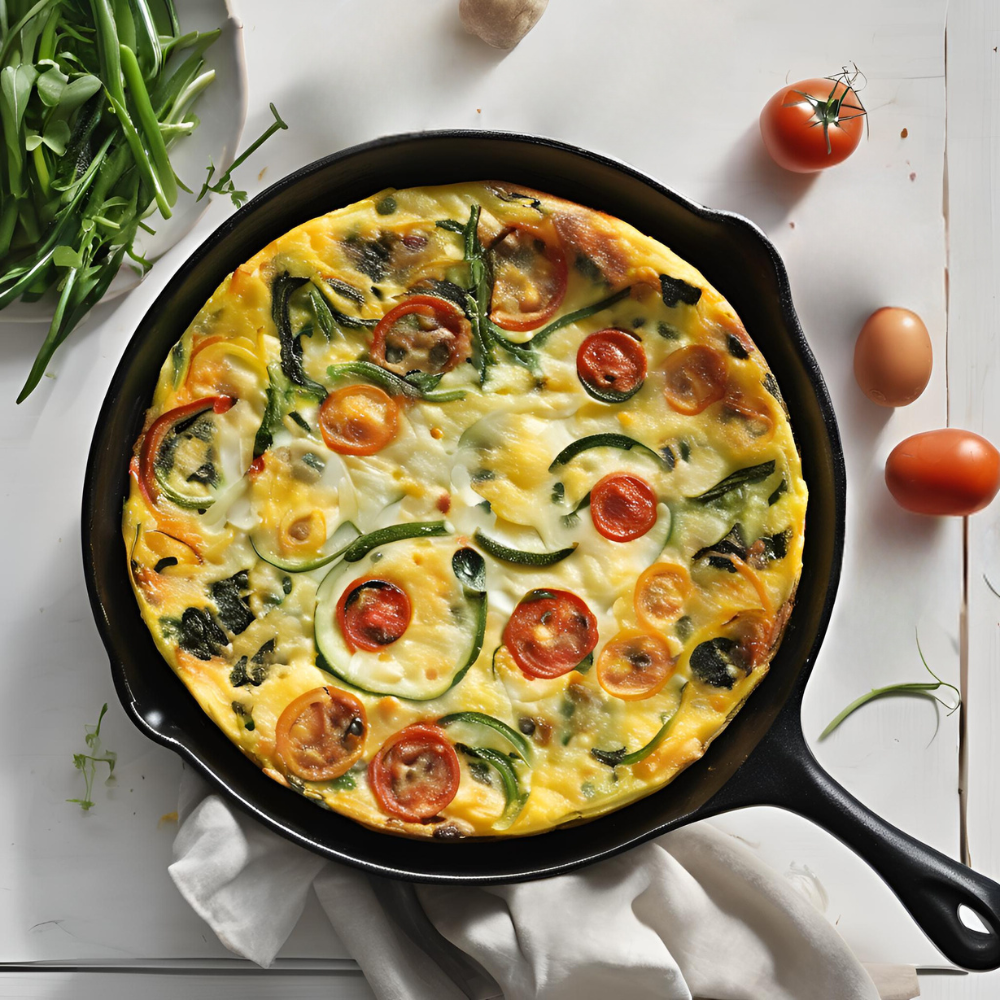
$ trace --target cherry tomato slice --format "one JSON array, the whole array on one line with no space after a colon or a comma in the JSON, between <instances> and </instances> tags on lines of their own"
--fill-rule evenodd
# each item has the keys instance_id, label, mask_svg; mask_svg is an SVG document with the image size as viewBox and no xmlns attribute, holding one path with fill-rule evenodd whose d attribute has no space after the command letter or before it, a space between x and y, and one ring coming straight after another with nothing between
<instances>
[{"instance_id":1,"label":"cherry tomato slice","mask_svg":"<svg viewBox=\"0 0 1000 1000\"><path fill-rule=\"evenodd\" d=\"M657 506L656 497L649 485L639 477L624 473L612 473L600 479L591 490L590 511L595 528L605 537L616 542L626 542L641 537L655 525L657 518Z\"/></svg>"},{"instance_id":2,"label":"cherry tomato slice","mask_svg":"<svg viewBox=\"0 0 1000 1000\"><path fill-rule=\"evenodd\" d=\"M689 572L683 565L675 563L654 563L641 574L636 584L633 603L637 619L643 627L652 631L665 632L680 616L692 586Z\"/></svg>"},{"instance_id":3,"label":"cherry tomato slice","mask_svg":"<svg viewBox=\"0 0 1000 1000\"><path fill-rule=\"evenodd\" d=\"M321 781L331 780L343 774L361 757L368 729L364 706L354 695L334 687L320 687L303 694L288 704L279 717L275 731L275 752L287 772L306 780Z\"/></svg>"},{"instance_id":4,"label":"cherry tomato slice","mask_svg":"<svg viewBox=\"0 0 1000 1000\"><path fill-rule=\"evenodd\" d=\"M460 309L447 300L427 295L413 295L385 314L374 330L370 355L373 362L399 375L415 371L438 374L452 370L471 356L471 325Z\"/></svg>"},{"instance_id":5,"label":"cherry tomato slice","mask_svg":"<svg viewBox=\"0 0 1000 1000\"><path fill-rule=\"evenodd\" d=\"M727 381L726 361L720 353L705 345L695 344L677 350L670 354L664 366L666 381L664 392L667 402L675 410L686 415L696 415L725 396Z\"/></svg>"},{"instance_id":6,"label":"cherry tomato slice","mask_svg":"<svg viewBox=\"0 0 1000 1000\"><path fill-rule=\"evenodd\" d=\"M535 590L527 594L515 608L504 629L503 641L520 669L526 676L548 679L563 675L574 669L596 646L598 639L597 620L584 602L573 593L557 590Z\"/></svg>"},{"instance_id":7,"label":"cherry tomato slice","mask_svg":"<svg viewBox=\"0 0 1000 1000\"><path fill-rule=\"evenodd\" d=\"M457 793L460 777L460 767L456 752L441 728L433 724L419 723L407 727L390 738L369 764L369 782L375 797L383 811L410 822L421 822L435 816L451 802Z\"/></svg>"},{"instance_id":8,"label":"cherry tomato slice","mask_svg":"<svg viewBox=\"0 0 1000 1000\"><path fill-rule=\"evenodd\" d=\"M553 236L547 236L537 229L521 224L509 227L491 248L494 281L489 318L501 328L513 331L528 331L540 326L554 314L565 298L567 283L567 266L564 252Z\"/></svg>"},{"instance_id":9,"label":"cherry tomato slice","mask_svg":"<svg viewBox=\"0 0 1000 1000\"><path fill-rule=\"evenodd\" d=\"M865 110L848 80L819 78L800 81L782 88L765 105L760 116L760 127L765 146L772 157L781 167L796 172L814 172L843 161L857 148L863 135Z\"/></svg>"},{"instance_id":10,"label":"cherry tomato slice","mask_svg":"<svg viewBox=\"0 0 1000 1000\"><path fill-rule=\"evenodd\" d=\"M379 578L362 578L345 589L338 602L336 610L337 620L345 642L352 653L359 649L374 652L396 641L405 633L412 616L412 608L407 593L395 584Z\"/></svg>"},{"instance_id":11,"label":"cherry tomato slice","mask_svg":"<svg viewBox=\"0 0 1000 1000\"><path fill-rule=\"evenodd\" d=\"M335 390L325 400L319 410L320 429L327 447L340 454L369 455L376 453L391 443L397 433L399 406L395 399L378 387L359 384Z\"/></svg>"},{"instance_id":12,"label":"cherry tomato slice","mask_svg":"<svg viewBox=\"0 0 1000 1000\"><path fill-rule=\"evenodd\" d=\"M609 695L625 700L638 700L648 698L657 693L674 673L675 661L666 642L658 636L634 630L625 630L616 635L604 648L598 658L596 670L598 682Z\"/></svg>"},{"instance_id":13,"label":"cherry tomato slice","mask_svg":"<svg viewBox=\"0 0 1000 1000\"><path fill-rule=\"evenodd\" d=\"M641 344L635 338L620 330L606 329L590 335L581 344L577 356L577 370L581 383L591 396L605 402L622 402L632 397L642 387L647 371L647 364L645 352Z\"/></svg>"}]
</instances>

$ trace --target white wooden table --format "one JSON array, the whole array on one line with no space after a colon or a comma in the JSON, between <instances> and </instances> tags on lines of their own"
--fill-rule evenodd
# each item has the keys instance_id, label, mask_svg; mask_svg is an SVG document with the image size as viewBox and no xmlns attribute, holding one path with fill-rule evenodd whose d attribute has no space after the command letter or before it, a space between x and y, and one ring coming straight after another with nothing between
<instances>
[{"instance_id":1,"label":"white wooden table","mask_svg":"<svg viewBox=\"0 0 1000 1000\"><path fill-rule=\"evenodd\" d=\"M907 434L951 423L1000 439L1000 397L991 384L1000 360L1000 231L995 208L1000 188L1000 9L989 0L846 0L831 9L794 0L708 0L686 6L664 0L553 0L537 29L510 55L490 49L463 33L452 0L300 0L296 5L240 0L251 84L247 139L267 125L272 100L290 125L249 162L238 180L253 193L307 161L379 134L442 127L498 128L552 135L627 160L695 200L744 213L764 227L786 259L801 320L827 379L843 433L849 480L848 547L836 613L807 694L803 723L811 740L841 705L872 685L919 677L914 628L934 668L966 691L965 731L921 700L886 700L861 712L815 750L821 762L862 801L913 834L958 858L964 833L975 866L1000 878L993 724L1000 719L1000 603L983 584L984 571L1000 589L1000 504L964 523L921 519L902 513L885 494L881 471L887 451ZM115 701L105 656L90 616L79 560L79 496L92 426L121 351L146 308L182 260L232 209L216 201L197 228L125 299L99 307L59 355L42 387L20 408L12 403L36 346L37 329L4 327L0 341L0 508L10 569L0 585L1 676L7 705L0 746L0 997L265 996L371 996L314 900L271 973L237 963L179 897L168 877L179 761L135 732ZM832 838L793 815L756 808L718 820L816 898L863 960L940 967L946 965L874 874ZM850 59L866 70L871 136L850 162L813 180L783 174L761 154L755 124L761 105L784 81L833 72ZM863 317L882 304L906 305L925 317L935 344L935 371L928 390L915 405L891 414L867 404L850 375L853 341ZM96 788L96 808L86 815L64 801L82 790L70 759L106 699L105 743L119 753L116 786ZM941 973L921 978L924 996L954 1000L1000 996L1000 974L972 977ZM964 800L958 795L963 753L968 765Z\"/></svg>"}]
</instances>

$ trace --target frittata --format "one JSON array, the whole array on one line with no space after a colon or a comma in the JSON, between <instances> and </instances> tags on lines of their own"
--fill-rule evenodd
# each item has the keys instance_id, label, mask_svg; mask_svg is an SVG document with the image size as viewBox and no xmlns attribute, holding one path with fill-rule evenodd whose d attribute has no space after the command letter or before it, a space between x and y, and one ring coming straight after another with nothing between
<instances>
[{"instance_id":1,"label":"frittata","mask_svg":"<svg viewBox=\"0 0 1000 1000\"><path fill-rule=\"evenodd\" d=\"M609 812L659 789L699 757L765 675L789 616L801 568L807 489L779 386L735 312L701 274L661 244L615 218L513 183L484 182L383 192L295 227L226 277L167 356L135 452L122 531L139 608L162 655L215 723L265 774L318 804L381 831L443 839L533 834Z\"/></svg>"}]
</instances>

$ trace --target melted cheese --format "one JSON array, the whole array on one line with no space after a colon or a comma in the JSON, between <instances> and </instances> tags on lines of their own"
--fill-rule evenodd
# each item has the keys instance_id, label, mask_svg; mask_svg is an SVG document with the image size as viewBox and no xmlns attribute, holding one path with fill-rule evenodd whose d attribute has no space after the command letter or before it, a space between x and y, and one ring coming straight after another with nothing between
<instances>
[{"instance_id":1,"label":"melted cheese","mask_svg":"<svg viewBox=\"0 0 1000 1000\"><path fill-rule=\"evenodd\" d=\"M122 527L138 604L161 652L217 726L268 774L320 803L372 827L421 837L442 829L475 836L527 835L608 812L662 787L697 758L766 674L799 578L807 494L791 429L768 367L727 302L688 263L623 222L543 194L492 183L384 192L303 224L268 246L223 281L165 360L146 423L197 398L225 394L240 401L213 421L214 438L180 441L186 461L209 462L217 474L212 504L201 511L147 498L134 478ZM363 377L332 379L327 369L368 356L373 324L412 293L463 297L472 277L461 234L436 224L444 219L463 226L475 204L482 208L478 237L487 245L515 225L549 233L567 260L566 294L552 321L630 288L612 305L554 331L537 351L534 372L499 346L484 383L470 363L445 373L434 391L463 390L464 400L403 403L394 440L374 455L337 455L323 443L318 396L281 380L281 334L272 315L272 284L283 275L308 280L290 297L289 318L305 378L331 391ZM638 577L655 562L687 567L691 587L663 636L676 659L676 674L655 695L631 702L610 696L589 663L549 681L523 675L503 641L503 630L517 603L533 589L568 590L586 602L598 624L595 658L618 632L638 627L632 598ZM369 786L364 766L400 728L458 712L484 712L529 737L531 762L514 762L524 802L511 822L498 773L462 755L459 793L434 821L415 825L384 814ZM348 688L365 706L368 728L362 761L343 778L330 782L292 781L275 749L276 722L290 701L322 684ZM336 595L365 574L388 574L406 591L415 610L404 636L376 652L355 651L338 678L317 655L316 631L340 626L315 619L321 584ZM625 330L640 341L649 369L641 389L623 404L601 403L587 394L577 374L576 353L585 336L607 328ZM451 563L456 551L474 545L477 531L506 546L540 554L570 547L572 554L549 566L508 563L485 552L487 613L482 651L459 681L428 701L413 700L424 684L450 678L472 645L475 611ZM597 532L583 498L610 471L642 477L656 497L657 524L639 539L615 543ZM674 352L697 343L716 351L726 371L726 396L691 417L666 401L664 365ZM362 533L393 525L444 520L446 536L384 544L349 566L333 561L296 573L280 564L322 560L350 524ZM716 640L739 642L763 620L753 661L729 669L694 652ZM596 446L553 468L553 459L573 442L597 434L627 435L655 452ZM638 750L671 721L663 741L639 763L610 767L590 751ZM450 738L507 753L512 748L493 732L462 723ZM764 471L709 503L697 499L732 474L750 467ZM327 334L314 312L313 291L325 302L334 321ZM529 344L538 330L499 332L513 343Z\"/></svg>"}]
</instances>

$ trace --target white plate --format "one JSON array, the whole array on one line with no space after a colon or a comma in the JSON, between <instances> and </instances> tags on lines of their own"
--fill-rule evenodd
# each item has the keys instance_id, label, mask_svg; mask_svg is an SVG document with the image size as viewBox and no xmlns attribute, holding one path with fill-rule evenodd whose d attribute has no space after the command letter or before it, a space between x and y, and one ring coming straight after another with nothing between
<instances>
[{"instance_id":1,"label":"white plate","mask_svg":"<svg viewBox=\"0 0 1000 1000\"><path fill-rule=\"evenodd\" d=\"M229 0L174 0L182 32L222 29L220 36L206 52L206 67L216 70L216 77L200 96L193 109L200 119L200 125L191 136L179 140L169 153L177 176L196 193L180 192L171 218L165 221L156 213L146 221L156 231L155 235L140 234L136 241L136 250L151 261L157 260L192 229L209 205L210 195L198 203L195 199L205 178L209 159L216 165L214 179L218 179L235 159L247 112L247 82L242 24L230 8ZM35 303L16 301L0 312L0 322L50 322L56 297L51 292ZM125 262L104 297L105 301L129 291L141 282L141 273Z\"/></svg>"}]
</instances>

